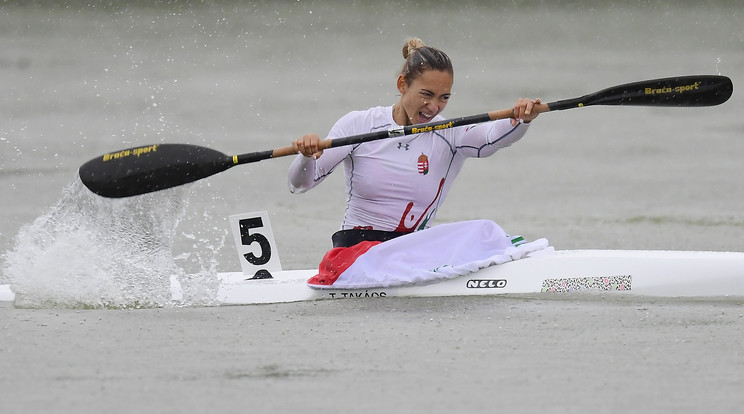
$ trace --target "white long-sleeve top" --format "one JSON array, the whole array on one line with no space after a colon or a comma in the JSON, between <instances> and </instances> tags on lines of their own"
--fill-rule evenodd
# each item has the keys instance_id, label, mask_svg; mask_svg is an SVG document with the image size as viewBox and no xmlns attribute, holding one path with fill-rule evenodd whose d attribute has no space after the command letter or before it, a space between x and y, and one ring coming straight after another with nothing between
<instances>
[{"instance_id":1,"label":"white long-sleeve top","mask_svg":"<svg viewBox=\"0 0 744 414\"><path fill-rule=\"evenodd\" d=\"M521 122L514 128L508 119L491 122L385 139L359 144L327 149L317 160L299 154L289 169L289 188L291 193L303 193L319 184L343 161L347 199L347 209L341 226L342 230L358 228L388 231L411 232L429 227L457 175L468 157L487 157L519 140L529 127ZM351 112L339 119L327 137L332 139L398 127L393 118L393 106ZM444 120L440 115L433 121Z\"/></svg>"}]
</instances>

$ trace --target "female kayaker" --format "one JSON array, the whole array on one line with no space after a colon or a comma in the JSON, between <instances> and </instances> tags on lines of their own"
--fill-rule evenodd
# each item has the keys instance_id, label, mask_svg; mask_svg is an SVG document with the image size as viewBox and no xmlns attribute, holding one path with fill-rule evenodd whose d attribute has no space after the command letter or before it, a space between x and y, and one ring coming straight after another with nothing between
<instances>
[{"instance_id":1,"label":"female kayaker","mask_svg":"<svg viewBox=\"0 0 744 414\"><path fill-rule=\"evenodd\" d=\"M320 138L315 134L307 134L293 142L293 146L299 153L289 170L289 188L292 193L302 193L318 185L343 161L347 196L347 207L340 231L332 236L334 247L348 247L365 240L382 241L429 227L465 160L470 157L487 157L519 140L529 128L527 124L539 115L531 110L540 100L519 98L513 108L514 118L375 141L360 144L319 150ZM419 38L407 40L402 50L405 62L398 76L396 85L401 97L395 105L350 112L336 122L326 138L331 139L444 119L440 114L446 106L452 93L454 71L449 57L442 51L425 45Z\"/></svg>"}]
</instances>

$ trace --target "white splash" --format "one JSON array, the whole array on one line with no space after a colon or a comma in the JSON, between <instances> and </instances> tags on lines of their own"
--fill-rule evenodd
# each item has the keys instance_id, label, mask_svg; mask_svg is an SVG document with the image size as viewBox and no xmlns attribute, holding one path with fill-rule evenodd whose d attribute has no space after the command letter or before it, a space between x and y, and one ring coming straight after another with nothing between
<instances>
[{"instance_id":1,"label":"white splash","mask_svg":"<svg viewBox=\"0 0 744 414\"><path fill-rule=\"evenodd\" d=\"M97 196L88 191L78 179L64 190L62 198L46 213L19 231L13 248L4 254L3 273L16 293L15 305L21 307L126 308L205 305L214 305L218 283L213 261L207 257L201 271L188 276L176 263L172 250L178 224L186 215L185 189L176 189L124 199L108 199ZM171 289L171 277L180 280L183 297L174 300Z\"/></svg>"}]
</instances>

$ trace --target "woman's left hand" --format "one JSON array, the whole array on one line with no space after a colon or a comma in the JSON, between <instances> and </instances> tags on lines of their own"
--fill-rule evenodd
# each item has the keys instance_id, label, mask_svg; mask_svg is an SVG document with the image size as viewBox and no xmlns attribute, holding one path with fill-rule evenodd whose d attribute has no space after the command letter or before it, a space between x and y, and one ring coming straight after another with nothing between
<instances>
[{"instance_id":1,"label":"woman's left hand","mask_svg":"<svg viewBox=\"0 0 744 414\"><path fill-rule=\"evenodd\" d=\"M519 98L513 108L513 117L511 121L512 126L516 126L520 122L528 123L537 118L540 112L536 110L535 106L541 104L540 97L534 100L527 98Z\"/></svg>"}]
</instances>

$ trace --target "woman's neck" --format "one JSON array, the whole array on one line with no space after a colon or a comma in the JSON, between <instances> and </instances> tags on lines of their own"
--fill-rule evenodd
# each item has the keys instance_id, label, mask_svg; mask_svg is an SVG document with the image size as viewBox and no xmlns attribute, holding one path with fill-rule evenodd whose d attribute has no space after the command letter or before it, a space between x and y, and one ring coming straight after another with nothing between
<instances>
[{"instance_id":1,"label":"woman's neck","mask_svg":"<svg viewBox=\"0 0 744 414\"><path fill-rule=\"evenodd\" d=\"M400 102L393 105L392 113L393 119L398 125L402 126L406 126L411 124L410 119L406 115Z\"/></svg>"}]
</instances>

